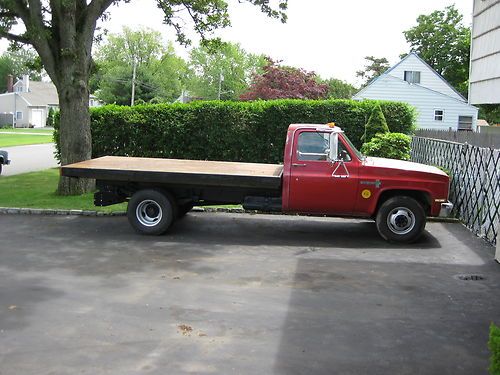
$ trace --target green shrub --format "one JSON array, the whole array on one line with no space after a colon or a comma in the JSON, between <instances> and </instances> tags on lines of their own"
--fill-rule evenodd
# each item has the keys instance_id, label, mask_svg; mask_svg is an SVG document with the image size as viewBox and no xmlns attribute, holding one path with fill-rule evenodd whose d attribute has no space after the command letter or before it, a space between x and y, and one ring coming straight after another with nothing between
<instances>
[{"instance_id":1,"label":"green shrub","mask_svg":"<svg viewBox=\"0 0 500 375\"><path fill-rule=\"evenodd\" d=\"M48 113L46 124L47 127L54 127L55 115L57 111L52 107L50 107Z\"/></svg>"},{"instance_id":2,"label":"green shrub","mask_svg":"<svg viewBox=\"0 0 500 375\"><path fill-rule=\"evenodd\" d=\"M170 104L139 105L132 107L110 105L91 109L91 127L93 143L93 157L108 155L118 155L171 158L198 159L275 163L282 162L287 127L293 123L325 123L334 121L343 129L357 147L361 146L360 139L364 131L364 126L375 105L380 105L383 111L387 110L387 124L393 124L398 131L410 134L414 128L413 107L403 103L368 101L336 100L277 100L273 101L238 102L195 102L187 104L176 103ZM56 125L55 138L59 145L59 133ZM406 122L391 117L404 116Z\"/></svg>"},{"instance_id":3,"label":"green shrub","mask_svg":"<svg viewBox=\"0 0 500 375\"><path fill-rule=\"evenodd\" d=\"M413 135L416 129L416 125L417 113L416 108L405 103L398 102L380 101L379 103L381 107L390 131L394 133L403 133L409 135Z\"/></svg>"},{"instance_id":4,"label":"green shrub","mask_svg":"<svg viewBox=\"0 0 500 375\"><path fill-rule=\"evenodd\" d=\"M365 155L370 156L381 157L402 160L409 160L410 158L411 137L401 133L388 133L382 134L378 133L370 142L364 144L361 150Z\"/></svg>"},{"instance_id":5,"label":"green shrub","mask_svg":"<svg viewBox=\"0 0 500 375\"><path fill-rule=\"evenodd\" d=\"M491 375L500 375L500 328L496 326L493 322L490 326L490 335L488 344L491 354L489 371Z\"/></svg>"},{"instance_id":6,"label":"green shrub","mask_svg":"<svg viewBox=\"0 0 500 375\"><path fill-rule=\"evenodd\" d=\"M382 110L378 103L374 106L368 121L365 126L365 131L361 139L364 143L369 142L378 134L383 134L389 132L389 128L386 120Z\"/></svg>"}]
</instances>

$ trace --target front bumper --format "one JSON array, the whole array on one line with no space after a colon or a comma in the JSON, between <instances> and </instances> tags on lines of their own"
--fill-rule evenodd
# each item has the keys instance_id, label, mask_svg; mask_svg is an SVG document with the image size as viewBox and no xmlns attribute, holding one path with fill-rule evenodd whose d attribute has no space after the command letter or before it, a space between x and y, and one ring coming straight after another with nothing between
<instances>
[{"instance_id":1,"label":"front bumper","mask_svg":"<svg viewBox=\"0 0 500 375\"><path fill-rule=\"evenodd\" d=\"M444 203L441 203L441 208L439 213L439 217L448 217L450 216L453 209L453 203L452 203L448 201Z\"/></svg>"}]
</instances>

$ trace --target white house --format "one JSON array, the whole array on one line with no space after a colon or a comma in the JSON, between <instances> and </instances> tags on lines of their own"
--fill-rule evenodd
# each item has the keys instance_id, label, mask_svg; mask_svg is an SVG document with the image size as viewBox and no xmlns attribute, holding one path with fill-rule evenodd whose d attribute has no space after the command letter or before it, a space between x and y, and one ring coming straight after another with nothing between
<instances>
[{"instance_id":1,"label":"white house","mask_svg":"<svg viewBox=\"0 0 500 375\"><path fill-rule=\"evenodd\" d=\"M500 104L500 2L497 0L474 0L472 29L470 74L469 79L470 84L469 89L469 101L473 104Z\"/></svg>"},{"instance_id":2,"label":"white house","mask_svg":"<svg viewBox=\"0 0 500 375\"><path fill-rule=\"evenodd\" d=\"M59 108L58 96L56 88L52 82L46 82L30 81L29 76L25 75L13 85L12 76L7 84L8 92L0 95L0 110L1 118L5 119L10 117L16 127L45 127L50 108ZM95 97L91 96L89 100L90 107L102 105Z\"/></svg>"},{"instance_id":3,"label":"white house","mask_svg":"<svg viewBox=\"0 0 500 375\"><path fill-rule=\"evenodd\" d=\"M477 121L478 109L472 105L434 70L415 53L410 53L398 63L373 80L352 98L356 100L368 99L400 101L414 106L418 110L417 127L429 129L475 130Z\"/></svg>"}]
</instances>

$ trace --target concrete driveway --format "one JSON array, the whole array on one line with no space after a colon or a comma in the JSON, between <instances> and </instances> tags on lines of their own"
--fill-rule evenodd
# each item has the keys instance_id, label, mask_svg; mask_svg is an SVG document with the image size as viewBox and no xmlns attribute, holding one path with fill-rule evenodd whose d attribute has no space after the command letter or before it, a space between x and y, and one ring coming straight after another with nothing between
<instances>
[{"instance_id":1,"label":"concrete driveway","mask_svg":"<svg viewBox=\"0 0 500 375\"><path fill-rule=\"evenodd\" d=\"M0 177L42 170L57 167L58 163L54 156L55 148L55 144L40 144L36 145L32 145L1 148L8 152L11 165L3 166L3 170Z\"/></svg>"},{"instance_id":2,"label":"concrete driveway","mask_svg":"<svg viewBox=\"0 0 500 375\"><path fill-rule=\"evenodd\" d=\"M379 238L373 224L365 221L281 216L211 213L190 213L164 237L147 237L134 234L124 217L44 216L0 215L0 374L161 374L485 374L488 366L488 328L491 321L500 322L500 266L493 261L493 249L458 224L430 223L423 240L411 246L390 245ZM484 280L462 281L458 275L481 275Z\"/></svg>"}]
</instances>

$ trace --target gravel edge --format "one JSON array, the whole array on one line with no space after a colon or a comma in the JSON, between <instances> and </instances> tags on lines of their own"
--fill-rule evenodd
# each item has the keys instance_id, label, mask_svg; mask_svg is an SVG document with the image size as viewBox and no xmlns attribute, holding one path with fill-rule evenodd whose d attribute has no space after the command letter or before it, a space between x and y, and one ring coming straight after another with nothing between
<instances>
[{"instance_id":1,"label":"gravel edge","mask_svg":"<svg viewBox=\"0 0 500 375\"><path fill-rule=\"evenodd\" d=\"M74 210L52 209L21 208L0 207L0 214L31 215L48 215L95 216L101 217L104 216L126 216L126 211L106 212L101 212L93 210ZM199 207L195 207L190 211L195 212L204 212L243 213L256 214L256 211L246 210L238 208L221 208ZM460 223L460 220L455 218L448 218L430 217L426 219L430 222L437 222ZM266 213L264 214L282 215L282 213L275 212L277 213Z\"/></svg>"}]
</instances>

